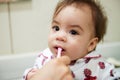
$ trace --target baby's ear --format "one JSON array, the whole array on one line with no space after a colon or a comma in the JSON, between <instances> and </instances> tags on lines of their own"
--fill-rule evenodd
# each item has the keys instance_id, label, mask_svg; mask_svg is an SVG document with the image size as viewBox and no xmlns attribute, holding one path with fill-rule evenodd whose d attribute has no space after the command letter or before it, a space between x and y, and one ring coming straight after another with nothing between
<instances>
[{"instance_id":1,"label":"baby's ear","mask_svg":"<svg viewBox=\"0 0 120 80\"><path fill-rule=\"evenodd\" d=\"M90 52L94 50L95 49L98 42L98 38L96 37L92 39L91 40L88 46L88 52Z\"/></svg>"}]
</instances>

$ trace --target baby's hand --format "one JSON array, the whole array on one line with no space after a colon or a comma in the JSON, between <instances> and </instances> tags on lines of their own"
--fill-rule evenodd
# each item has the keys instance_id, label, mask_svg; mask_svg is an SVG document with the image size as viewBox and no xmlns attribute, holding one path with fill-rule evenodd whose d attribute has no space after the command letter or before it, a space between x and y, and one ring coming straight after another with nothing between
<instances>
[{"instance_id":1,"label":"baby's hand","mask_svg":"<svg viewBox=\"0 0 120 80\"><path fill-rule=\"evenodd\" d=\"M35 76L35 73L40 69L33 69L35 68L31 69L27 75L26 80L30 80L30 79L34 74Z\"/></svg>"}]
</instances>

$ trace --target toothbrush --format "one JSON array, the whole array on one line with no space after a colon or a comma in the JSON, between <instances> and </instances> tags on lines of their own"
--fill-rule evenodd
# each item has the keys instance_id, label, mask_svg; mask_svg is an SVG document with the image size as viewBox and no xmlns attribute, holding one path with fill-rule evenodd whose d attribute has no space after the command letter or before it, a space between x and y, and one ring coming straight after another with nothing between
<instances>
[{"instance_id":1,"label":"toothbrush","mask_svg":"<svg viewBox=\"0 0 120 80\"><path fill-rule=\"evenodd\" d=\"M57 58L61 57L61 54L62 48L58 48L57 57Z\"/></svg>"}]
</instances>

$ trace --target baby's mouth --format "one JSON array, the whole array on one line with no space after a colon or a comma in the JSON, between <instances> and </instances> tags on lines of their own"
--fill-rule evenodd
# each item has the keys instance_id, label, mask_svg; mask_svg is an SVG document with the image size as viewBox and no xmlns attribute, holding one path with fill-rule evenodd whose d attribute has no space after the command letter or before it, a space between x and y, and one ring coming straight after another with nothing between
<instances>
[{"instance_id":1,"label":"baby's mouth","mask_svg":"<svg viewBox=\"0 0 120 80\"><path fill-rule=\"evenodd\" d=\"M59 48L63 49L60 51L63 52L66 50L60 47L56 47L54 48L58 50L58 48Z\"/></svg>"}]
</instances>

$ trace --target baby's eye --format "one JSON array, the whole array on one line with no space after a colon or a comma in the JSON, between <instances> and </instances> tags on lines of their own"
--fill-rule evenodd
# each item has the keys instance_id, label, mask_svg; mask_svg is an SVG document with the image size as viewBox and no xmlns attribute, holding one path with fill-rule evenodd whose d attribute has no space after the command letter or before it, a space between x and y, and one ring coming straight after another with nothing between
<instances>
[{"instance_id":1,"label":"baby's eye","mask_svg":"<svg viewBox=\"0 0 120 80\"><path fill-rule=\"evenodd\" d=\"M70 34L74 35L78 35L78 32L74 30L72 30L71 29Z\"/></svg>"},{"instance_id":2,"label":"baby's eye","mask_svg":"<svg viewBox=\"0 0 120 80\"><path fill-rule=\"evenodd\" d=\"M56 31L59 31L60 30L59 26L53 26L52 29Z\"/></svg>"}]
</instances>

